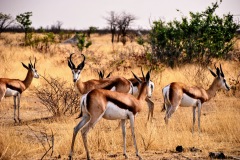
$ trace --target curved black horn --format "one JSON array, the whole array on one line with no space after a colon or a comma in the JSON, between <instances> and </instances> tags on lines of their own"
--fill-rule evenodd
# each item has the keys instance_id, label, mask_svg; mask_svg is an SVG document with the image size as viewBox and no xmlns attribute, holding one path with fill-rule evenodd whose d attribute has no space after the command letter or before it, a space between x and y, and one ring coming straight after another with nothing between
<instances>
[{"instance_id":1,"label":"curved black horn","mask_svg":"<svg viewBox=\"0 0 240 160\"><path fill-rule=\"evenodd\" d=\"M36 61L36 57L35 56L34 67L35 68Z\"/></svg>"},{"instance_id":2,"label":"curved black horn","mask_svg":"<svg viewBox=\"0 0 240 160\"><path fill-rule=\"evenodd\" d=\"M133 75L135 78L136 79L137 79L139 83L142 83L142 80L139 78L131 71Z\"/></svg>"},{"instance_id":3,"label":"curved black horn","mask_svg":"<svg viewBox=\"0 0 240 160\"><path fill-rule=\"evenodd\" d=\"M33 67L31 60L31 57L29 57L31 67Z\"/></svg>"},{"instance_id":4,"label":"curved black horn","mask_svg":"<svg viewBox=\"0 0 240 160\"><path fill-rule=\"evenodd\" d=\"M80 54L84 57L83 61L85 61L85 55L84 54Z\"/></svg>"},{"instance_id":5,"label":"curved black horn","mask_svg":"<svg viewBox=\"0 0 240 160\"><path fill-rule=\"evenodd\" d=\"M210 69L212 68L208 67L209 70L214 77L216 77L217 76L215 72Z\"/></svg>"},{"instance_id":6,"label":"curved black horn","mask_svg":"<svg viewBox=\"0 0 240 160\"><path fill-rule=\"evenodd\" d=\"M70 58L68 60L68 65L71 69L75 69L76 68L73 62L72 61L72 55L75 53L71 53L73 54L70 54Z\"/></svg>"},{"instance_id":7,"label":"curved black horn","mask_svg":"<svg viewBox=\"0 0 240 160\"><path fill-rule=\"evenodd\" d=\"M81 55L83 56L83 61L78 65L77 69L81 69L80 70L84 67L85 63L85 57L82 53Z\"/></svg>"},{"instance_id":8,"label":"curved black horn","mask_svg":"<svg viewBox=\"0 0 240 160\"><path fill-rule=\"evenodd\" d=\"M144 81L145 79L145 77L142 69L142 65L141 68L141 70Z\"/></svg>"},{"instance_id":9,"label":"curved black horn","mask_svg":"<svg viewBox=\"0 0 240 160\"><path fill-rule=\"evenodd\" d=\"M221 73L219 68L215 66L217 65L216 64L215 62L214 66L216 70L217 76L220 76Z\"/></svg>"}]
</instances>

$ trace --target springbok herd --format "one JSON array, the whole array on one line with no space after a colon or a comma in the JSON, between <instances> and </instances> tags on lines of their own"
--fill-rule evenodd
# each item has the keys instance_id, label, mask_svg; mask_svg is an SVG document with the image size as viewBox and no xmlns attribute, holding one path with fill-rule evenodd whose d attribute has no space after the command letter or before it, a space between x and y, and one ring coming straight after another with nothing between
<instances>
[{"instance_id":1,"label":"springbok herd","mask_svg":"<svg viewBox=\"0 0 240 160\"><path fill-rule=\"evenodd\" d=\"M81 120L74 129L73 134L71 147L69 155L69 159L72 159L75 139L79 129L81 132L86 152L87 159L90 159L90 155L87 142L87 135L90 129L102 118L109 120L115 120L120 119L122 128L123 138L123 150L125 158L128 158L126 151L126 120L129 119L136 155L140 159L142 159L138 151L134 130L134 123L135 117L142 109L146 102L149 108L148 119L152 118L154 108L154 104L151 100L152 93L154 89L154 82L150 81L151 74L151 70L148 71L146 75L144 75L142 70L142 77L138 77L133 73L134 78L128 79L121 77L110 77L110 73L105 79L103 72L99 72L99 80L95 79L89 80L85 82L81 81L80 76L85 64L85 57L82 53L83 60L77 67L72 61L73 53L68 60L68 65L72 72L74 84L78 92L82 94L80 106L81 112L79 116ZM198 130L200 134L200 123L201 107L204 102L209 101L216 93L219 89L231 90L225 79L221 64L219 68L215 66L216 73L209 68L211 74L215 77L210 87L206 90L201 87L193 86L189 86L180 82L173 82L164 87L162 90L164 102L164 106L163 110L167 110L164 119L167 125L169 119L179 106L186 107L193 107L193 127L195 123L196 109L198 107ZM39 79L39 75L36 69L36 57L33 65L30 58L28 66L22 63L23 67L28 70L26 77L23 81L18 79L0 78L0 101L5 97L13 96L14 102L14 115L13 117L16 124L21 122L19 109L20 107L20 103L21 93L29 87L34 77ZM191 131L194 132L194 126ZM16 110L17 112L17 118L16 115Z\"/></svg>"}]
</instances>

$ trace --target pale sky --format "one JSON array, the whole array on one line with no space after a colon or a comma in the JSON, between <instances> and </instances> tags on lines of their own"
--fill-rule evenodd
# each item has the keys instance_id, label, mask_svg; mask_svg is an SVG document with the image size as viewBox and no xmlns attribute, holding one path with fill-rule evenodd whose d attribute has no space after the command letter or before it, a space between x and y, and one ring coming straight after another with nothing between
<instances>
[{"instance_id":1,"label":"pale sky","mask_svg":"<svg viewBox=\"0 0 240 160\"><path fill-rule=\"evenodd\" d=\"M161 19L167 22L174 20L175 18L179 19L183 15L188 16L189 11L195 12L199 12L203 11L214 2L217 0L0 0L0 12L11 15L15 18L19 14L31 11L34 15L30 18L32 22L32 26L37 29L41 26L45 28L45 27L49 26L49 27L59 21L63 22L62 28L69 29L87 29L91 26L97 27L101 29L108 27L107 23L104 17L108 17L111 10L117 13L125 12L134 15L137 19L131 27L137 29L150 29L149 19L151 21ZM240 21L240 0L223 0L216 12L216 14L222 17L224 13L225 14L230 13L234 15L234 19L238 22ZM181 13L176 11L176 9L180 9Z\"/></svg>"}]
</instances>

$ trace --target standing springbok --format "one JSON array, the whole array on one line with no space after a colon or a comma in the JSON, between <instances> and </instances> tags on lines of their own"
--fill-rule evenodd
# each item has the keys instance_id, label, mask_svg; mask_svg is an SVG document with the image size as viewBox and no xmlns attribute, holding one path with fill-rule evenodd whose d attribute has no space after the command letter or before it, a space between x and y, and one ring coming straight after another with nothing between
<instances>
[{"instance_id":1,"label":"standing springbok","mask_svg":"<svg viewBox=\"0 0 240 160\"><path fill-rule=\"evenodd\" d=\"M222 70L221 63L220 66L220 70L219 68L215 66L216 72L217 73L213 72L209 67L211 74L215 77L212 83L209 88L209 89L206 90L201 87L193 86L189 86L183 83L179 82L173 82L168 85L164 87L162 91L164 100L164 107L166 111L165 119L165 123L168 124L168 120L171 116L177 109L179 106L186 107L193 107L193 122L192 133L194 132L195 116L196 112L196 108L198 108L198 127L199 133L201 132L200 127L200 122L201 108L203 103L208 101L213 97L215 96L216 92L220 89L224 89L228 91L230 90L230 88L227 83L224 77L224 74Z\"/></svg>"},{"instance_id":2,"label":"standing springbok","mask_svg":"<svg viewBox=\"0 0 240 160\"><path fill-rule=\"evenodd\" d=\"M133 84L133 94L136 95L139 93L142 83L138 83L140 82L135 78L129 78L131 79L127 79ZM150 116L152 121L154 108L154 103L147 97L145 101L147 102L148 107L149 111L148 116L148 121L150 118ZM149 84L152 91L150 92L153 92L154 88L154 83L150 80ZM141 66L141 69L142 77L138 77L143 81L145 80L144 74ZM151 73L151 70L150 71Z\"/></svg>"},{"instance_id":3,"label":"standing springbok","mask_svg":"<svg viewBox=\"0 0 240 160\"><path fill-rule=\"evenodd\" d=\"M78 132L80 129L82 135L84 146L86 151L87 159L90 159L90 156L88 148L87 140L87 136L89 129L93 127L102 118L109 120L114 120L121 119L123 139L123 151L125 158L128 158L126 151L126 130L125 123L126 119L130 119L130 123L132 135L133 140L136 152L136 156L138 156L141 160L141 156L139 155L134 131L134 122L136 114L141 111L144 105L146 97L150 98L152 94L150 86L150 72L148 72L145 81L143 81L134 74L134 77L142 84L137 98L130 94L123 93L100 89L95 89L91 91L82 98L81 105L83 116L81 120L75 128L74 128L71 148L69 158L72 159L73 152L75 139Z\"/></svg>"},{"instance_id":4,"label":"standing springbok","mask_svg":"<svg viewBox=\"0 0 240 160\"><path fill-rule=\"evenodd\" d=\"M122 77L114 77L103 79L98 80L94 79L83 82L80 80L80 76L83 69L85 65L85 57L82 53L83 59L83 60L76 68L72 61L72 57L73 53L70 55L70 59L68 61L68 65L72 71L73 76L73 80L74 84L77 89L78 92L83 95L94 89L105 89L119 92L126 93L131 93L133 92L133 88L132 83L128 80ZM79 116L77 118L81 117L82 113L82 111Z\"/></svg>"},{"instance_id":5,"label":"standing springbok","mask_svg":"<svg viewBox=\"0 0 240 160\"><path fill-rule=\"evenodd\" d=\"M138 94L142 84L141 82L140 84L136 78L129 78L131 79L127 79L132 83L133 87L133 95L137 95ZM152 99L146 98L146 100L148 107L149 111L148 116L148 120L149 120L151 116L151 121L153 117L154 105L154 103L150 100ZM103 71L99 71L98 74L99 75L99 79L104 79L104 71L102 72ZM150 83L150 87L153 93L154 88L154 84L151 80ZM141 66L142 77L138 77L143 81L145 80L144 74ZM108 78L109 78L112 72L111 72L105 77ZM151 73L151 70L150 71Z\"/></svg>"},{"instance_id":6,"label":"standing springbok","mask_svg":"<svg viewBox=\"0 0 240 160\"><path fill-rule=\"evenodd\" d=\"M25 79L22 81L18 79L0 78L0 101L5 97L9 97L13 96L14 102L14 120L16 124L17 121L21 122L20 115L20 110L19 112L20 104L20 100L22 92L26 90L30 85L34 77L35 78L39 78L39 76L36 69L35 70L36 59L35 57L35 59L34 66L31 62L31 58L29 63L28 66L26 65L22 62L23 67L27 69L28 71ZM16 120L16 117L16 110L18 110L18 116Z\"/></svg>"}]
</instances>

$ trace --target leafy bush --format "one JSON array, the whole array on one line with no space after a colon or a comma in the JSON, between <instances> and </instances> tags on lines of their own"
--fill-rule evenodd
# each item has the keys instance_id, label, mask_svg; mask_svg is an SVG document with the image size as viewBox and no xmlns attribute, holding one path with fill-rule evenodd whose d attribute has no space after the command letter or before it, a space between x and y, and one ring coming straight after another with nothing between
<instances>
[{"instance_id":1,"label":"leafy bush","mask_svg":"<svg viewBox=\"0 0 240 160\"><path fill-rule=\"evenodd\" d=\"M92 45L92 43L85 34L86 33L78 33L77 35L77 39L78 41L77 46L79 50L80 52L81 50L81 54L82 52L84 49L84 48L88 49L87 48Z\"/></svg>"},{"instance_id":2,"label":"leafy bush","mask_svg":"<svg viewBox=\"0 0 240 160\"><path fill-rule=\"evenodd\" d=\"M233 16L229 13L221 18L214 14L215 10L220 6L217 2L212 4L212 6L207 8L206 10L200 13L198 12L196 13L190 12L190 20L183 16L181 21L176 20L166 23L161 20L153 22L152 29L151 29L149 41L151 45L152 51L153 56L157 57L160 61L172 67L176 66L177 64L193 62L202 63L200 64L205 65L211 63L212 58L225 58L228 52L231 50L234 43L233 39L235 35L236 31L239 27L233 20Z\"/></svg>"}]
</instances>

